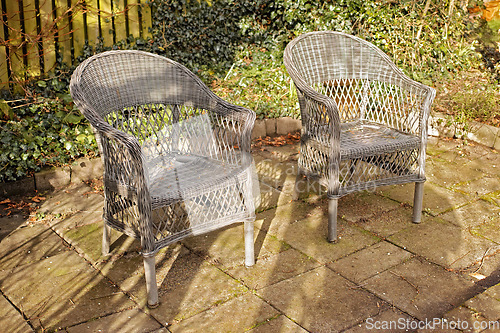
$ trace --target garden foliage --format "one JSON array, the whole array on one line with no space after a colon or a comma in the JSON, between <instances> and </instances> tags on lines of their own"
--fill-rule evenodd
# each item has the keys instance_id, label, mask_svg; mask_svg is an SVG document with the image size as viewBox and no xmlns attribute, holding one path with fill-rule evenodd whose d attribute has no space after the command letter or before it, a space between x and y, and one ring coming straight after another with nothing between
<instances>
[{"instance_id":1,"label":"garden foliage","mask_svg":"<svg viewBox=\"0 0 500 333\"><path fill-rule=\"evenodd\" d=\"M298 116L294 88L282 64L283 49L291 39L305 32L319 30L336 30L356 35L370 41L389 54L406 73L415 79L431 85L465 70L482 67L476 35L479 20L470 18L464 1L412 0L324 0L153 0L152 4L154 16L151 39L132 38L118 43L113 48L139 49L167 56L187 66L226 100L254 109L259 117ZM59 62L56 72L46 77L34 78L25 88L21 96L5 92L0 98L2 120L0 160L1 164L0 181L8 181L23 177L39 170L42 166L66 164L76 157L97 153L96 144L90 127L74 107L69 95L68 84L72 69ZM95 53L104 51L102 45L86 46L80 61Z\"/></svg>"}]
</instances>

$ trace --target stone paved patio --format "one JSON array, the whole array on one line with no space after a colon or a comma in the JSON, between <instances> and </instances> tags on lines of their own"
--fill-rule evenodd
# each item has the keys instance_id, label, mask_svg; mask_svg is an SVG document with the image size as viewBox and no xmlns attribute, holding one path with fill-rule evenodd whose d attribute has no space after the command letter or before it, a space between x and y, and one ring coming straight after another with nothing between
<instances>
[{"instance_id":1,"label":"stone paved patio","mask_svg":"<svg viewBox=\"0 0 500 333\"><path fill-rule=\"evenodd\" d=\"M298 145L264 146L253 153L261 183L262 201L255 225L256 266L244 268L243 225L237 224L219 231L191 238L162 250L155 258L161 305L152 311L145 306L145 287L139 242L113 232L111 257L104 258L100 255L102 195L82 182L46 194L34 217L18 215L0 217L0 332L56 331L74 332L365 332L383 325L407 323L408 331L432 331L415 325L442 318L448 326L435 332L500 332L500 156L499 152L477 145L465 145L459 141L431 138L428 148L427 175L424 203L425 213L421 224L411 224L413 185L395 186L345 196L339 203L339 243L326 243L327 200L314 183L306 185L299 201L290 201L295 178ZM404 331L401 326L381 331ZM497 323L497 330L487 325Z\"/></svg>"}]
</instances>

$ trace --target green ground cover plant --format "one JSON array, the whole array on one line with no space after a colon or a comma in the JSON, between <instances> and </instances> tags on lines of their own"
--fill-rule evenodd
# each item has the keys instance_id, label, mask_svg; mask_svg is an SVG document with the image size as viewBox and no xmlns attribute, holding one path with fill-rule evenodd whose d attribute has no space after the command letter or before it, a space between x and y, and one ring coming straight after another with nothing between
<instances>
[{"instance_id":1,"label":"green ground cover plant","mask_svg":"<svg viewBox=\"0 0 500 333\"><path fill-rule=\"evenodd\" d=\"M407 0L327 0L323 1L301 0L163 0L152 2L154 16L151 39L129 38L114 45L114 49L138 49L164 55L185 65L195 73L219 95L229 101L255 110L259 118L270 118L283 116L300 117L293 85L287 74L282 61L284 48L291 39L305 32L320 30L334 30L356 35L373 43L386 52L404 72L414 79L438 89L437 109L449 114L454 121L466 123L471 120L478 120L499 126L499 111L500 53L498 49L498 35L493 24L487 24L478 16L469 14L468 8L476 5L469 1ZM45 166L54 166L67 164L76 157L97 154L97 148L90 126L74 107L69 94L69 79L74 67L64 66L59 58L56 71L48 76L33 78L20 93L3 92L0 96L0 181L10 181L30 175ZM100 43L92 47L86 44L79 62L96 53L106 50Z\"/></svg>"}]
</instances>

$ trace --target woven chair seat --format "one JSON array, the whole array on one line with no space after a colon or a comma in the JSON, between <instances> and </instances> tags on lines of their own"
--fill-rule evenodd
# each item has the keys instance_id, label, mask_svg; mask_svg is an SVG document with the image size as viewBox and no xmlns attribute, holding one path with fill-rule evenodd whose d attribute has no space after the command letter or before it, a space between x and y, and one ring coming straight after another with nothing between
<instances>
[{"instance_id":1,"label":"woven chair seat","mask_svg":"<svg viewBox=\"0 0 500 333\"><path fill-rule=\"evenodd\" d=\"M148 170L150 186L150 192L153 208L167 201L182 200L198 196L204 191L211 191L215 187L224 187L229 182L246 177L245 169L216 160L201 156L172 154L168 156L161 156L147 162L146 166Z\"/></svg>"},{"instance_id":2,"label":"woven chair seat","mask_svg":"<svg viewBox=\"0 0 500 333\"><path fill-rule=\"evenodd\" d=\"M367 122L351 122L342 124L340 136L340 157L342 161L352 159L361 158L365 156L378 155L404 150L409 150L418 149L421 143L421 139L415 135L407 134L377 123ZM324 153L328 153L330 148L326 136L328 132L323 125L314 137L319 137L319 133L326 137L323 139L312 139L312 144ZM321 143L326 142L326 144Z\"/></svg>"}]
</instances>

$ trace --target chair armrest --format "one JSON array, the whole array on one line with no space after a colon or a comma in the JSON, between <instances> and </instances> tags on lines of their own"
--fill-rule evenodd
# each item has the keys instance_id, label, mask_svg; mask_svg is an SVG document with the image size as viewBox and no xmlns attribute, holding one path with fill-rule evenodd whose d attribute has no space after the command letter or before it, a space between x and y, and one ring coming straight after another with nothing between
<instances>
[{"instance_id":1,"label":"chair armrest","mask_svg":"<svg viewBox=\"0 0 500 333\"><path fill-rule=\"evenodd\" d=\"M304 83L294 81L298 96L301 111L303 128L302 139L306 140L313 137L320 142L329 145L336 142L339 144L338 154L340 154L340 140L341 120L340 120L338 107L333 99L325 95L319 93L306 84ZM322 142L322 138L325 138L324 132L327 128L328 142ZM320 131L322 133L316 133L316 131ZM337 154L336 150L332 153Z\"/></svg>"},{"instance_id":2,"label":"chair armrest","mask_svg":"<svg viewBox=\"0 0 500 333\"><path fill-rule=\"evenodd\" d=\"M139 235L144 253L152 253L154 250L154 243L153 226L151 222L152 209L146 170L142 150L137 139L133 136L118 130L103 121L93 121L93 127L99 136L101 141L100 145L104 169L104 185L106 189L115 193L137 205L138 217L138 222L140 231Z\"/></svg>"},{"instance_id":3,"label":"chair armrest","mask_svg":"<svg viewBox=\"0 0 500 333\"><path fill-rule=\"evenodd\" d=\"M117 129L104 122L100 122L93 125L95 130L101 138L101 152L103 155L105 184L110 185L116 189L121 188L120 192L126 190L133 191L126 196L130 198L140 193L147 194L149 193L147 181L147 172L144 167L144 158L141 147L137 139L133 136Z\"/></svg>"},{"instance_id":4,"label":"chair armrest","mask_svg":"<svg viewBox=\"0 0 500 333\"><path fill-rule=\"evenodd\" d=\"M232 131L234 134L235 144L239 146L239 149L246 152L250 152L251 144L251 133L253 129L255 122L256 116L255 112L246 108L239 106L223 101L218 109L219 114L223 115L226 119L230 119L238 123L238 127L233 128ZM230 126L225 129L231 130Z\"/></svg>"},{"instance_id":5,"label":"chair armrest","mask_svg":"<svg viewBox=\"0 0 500 333\"><path fill-rule=\"evenodd\" d=\"M255 112L249 109L235 105L218 98L217 107L212 110L216 115L215 123L211 125L217 127L219 131L216 131L216 140L220 150L234 152L239 151L243 153L241 162L242 166L247 166L252 162L246 158L251 153L251 133L253 129L256 117ZM226 154L222 154L222 159Z\"/></svg>"},{"instance_id":6,"label":"chair armrest","mask_svg":"<svg viewBox=\"0 0 500 333\"><path fill-rule=\"evenodd\" d=\"M431 106L436 94L435 89L418 82L408 77L400 68L396 66L388 56L380 51L380 55L384 58L386 58L387 63L393 72L393 76L386 78L383 82L397 86L408 93L409 95L406 96L398 95L404 99L398 102L406 108L407 108L406 112L394 113L395 117L400 117L404 118L403 115L407 117L415 113L418 117L418 122L413 125L413 128L396 128L399 130L421 136L427 133L428 120L430 113ZM417 128L414 127L414 126L418 124ZM403 121L407 121L407 119L403 119ZM392 124L386 124L390 126Z\"/></svg>"}]
</instances>

